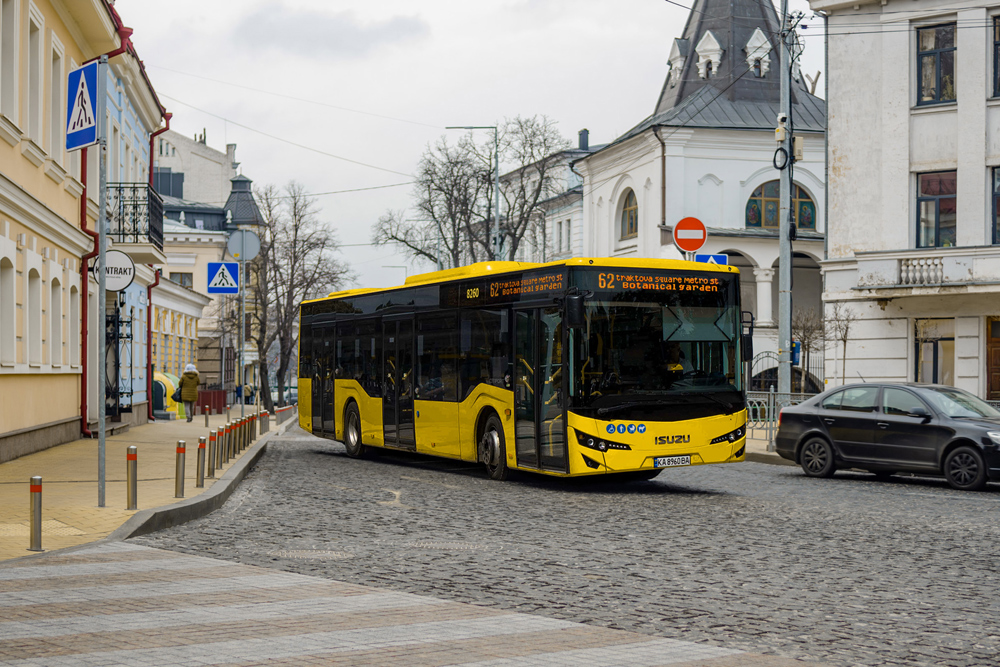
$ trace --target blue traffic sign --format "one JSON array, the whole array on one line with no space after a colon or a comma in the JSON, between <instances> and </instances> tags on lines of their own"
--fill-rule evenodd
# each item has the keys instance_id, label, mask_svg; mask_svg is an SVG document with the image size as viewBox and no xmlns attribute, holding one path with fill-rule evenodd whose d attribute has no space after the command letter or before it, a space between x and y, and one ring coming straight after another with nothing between
<instances>
[{"instance_id":1,"label":"blue traffic sign","mask_svg":"<svg viewBox=\"0 0 1000 667\"><path fill-rule=\"evenodd\" d=\"M724 254L695 254L695 261L705 263L721 265L728 265L728 255Z\"/></svg>"},{"instance_id":2,"label":"blue traffic sign","mask_svg":"<svg viewBox=\"0 0 1000 667\"><path fill-rule=\"evenodd\" d=\"M207 292L210 294L239 294L239 264L236 262L210 262L208 265L208 283Z\"/></svg>"},{"instance_id":3,"label":"blue traffic sign","mask_svg":"<svg viewBox=\"0 0 1000 667\"><path fill-rule=\"evenodd\" d=\"M69 72L67 90L66 150L71 151L95 144L98 140L97 110L98 106L98 65L96 61Z\"/></svg>"}]
</instances>

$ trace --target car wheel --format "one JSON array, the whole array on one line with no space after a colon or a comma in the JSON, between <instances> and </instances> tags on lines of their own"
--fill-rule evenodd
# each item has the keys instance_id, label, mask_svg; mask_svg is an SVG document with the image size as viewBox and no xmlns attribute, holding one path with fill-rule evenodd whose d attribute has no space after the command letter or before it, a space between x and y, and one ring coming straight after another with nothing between
<instances>
[{"instance_id":1,"label":"car wheel","mask_svg":"<svg viewBox=\"0 0 1000 667\"><path fill-rule=\"evenodd\" d=\"M800 465L807 476L821 478L831 477L836 470L832 446L825 440L821 438L813 438L805 443L800 453Z\"/></svg>"},{"instance_id":2,"label":"car wheel","mask_svg":"<svg viewBox=\"0 0 1000 667\"><path fill-rule=\"evenodd\" d=\"M943 471L947 481L953 488L961 490L980 490L987 484L987 473L985 463L981 454L971 446L962 446L951 451L945 459Z\"/></svg>"},{"instance_id":3,"label":"car wheel","mask_svg":"<svg viewBox=\"0 0 1000 667\"><path fill-rule=\"evenodd\" d=\"M485 464L488 475L492 479L500 481L507 479L509 470L506 464L506 458L505 441L502 424L499 418L494 414L487 419L479 446L479 459Z\"/></svg>"},{"instance_id":4,"label":"car wheel","mask_svg":"<svg viewBox=\"0 0 1000 667\"><path fill-rule=\"evenodd\" d=\"M347 455L353 458L361 458L365 456L368 448L362 444L362 433L359 410L355 403L351 403L348 407L345 414L345 425L344 442Z\"/></svg>"}]
</instances>

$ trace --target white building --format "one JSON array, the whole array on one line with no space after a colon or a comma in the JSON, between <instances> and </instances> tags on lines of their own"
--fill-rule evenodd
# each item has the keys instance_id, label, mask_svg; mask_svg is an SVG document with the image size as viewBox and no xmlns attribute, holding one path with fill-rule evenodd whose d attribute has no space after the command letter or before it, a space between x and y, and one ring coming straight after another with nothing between
<instances>
[{"instance_id":1,"label":"white building","mask_svg":"<svg viewBox=\"0 0 1000 667\"><path fill-rule=\"evenodd\" d=\"M1000 55L1000 4L985 8L982 3L921 0L868 2L812 1L811 8L829 13L830 111L830 227L828 260L823 263L827 315L837 306L861 319L853 324L846 354L846 379L877 381L928 381L957 386L989 399L1000 399L1000 234L997 227L1000 198L1000 81L996 58ZM827 359L827 377L842 380L841 346L837 344Z\"/></svg>"},{"instance_id":2,"label":"white building","mask_svg":"<svg viewBox=\"0 0 1000 667\"><path fill-rule=\"evenodd\" d=\"M733 3L728 0L700 0L695 3L681 37L672 41L668 72L653 114L605 147L573 164L583 176L583 255L682 258L673 243L672 226L685 217L697 217L708 227L709 238L701 253L728 254L730 263L741 268L743 307L756 315L755 351L772 352L777 349L778 249L778 172L773 165L780 87L777 13L769 0ZM804 138L804 159L794 164L796 236L794 247L793 309L819 311L821 290L819 263L824 257L825 103L814 97L797 72L792 88L794 133ZM770 353L753 371L770 378L776 367L776 357ZM812 390L822 387L821 360L811 360Z\"/></svg>"},{"instance_id":3,"label":"white building","mask_svg":"<svg viewBox=\"0 0 1000 667\"><path fill-rule=\"evenodd\" d=\"M226 203L232 186L231 181L236 176L238 164L235 160L236 144L227 144L225 153L208 146L205 132L193 139L174 131L169 130L156 138L153 157L156 187L162 195L220 207Z\"/></svg>"}]
</instances>

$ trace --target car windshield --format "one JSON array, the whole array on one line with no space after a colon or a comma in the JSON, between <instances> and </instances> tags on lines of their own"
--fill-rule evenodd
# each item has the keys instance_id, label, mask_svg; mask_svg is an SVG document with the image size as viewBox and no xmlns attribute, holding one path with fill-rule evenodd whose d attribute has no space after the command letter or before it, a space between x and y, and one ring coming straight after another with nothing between
<instances>
[{"instance_id":1,"label":"car windshield","mask_svg":"<svg viewBox=\"0 0 1000 667\"><path fill-rule=\"evenodd\" d=\"M592 290L593 297L585 303L586 325L573 331L570 337L571 355L570 393L573 408L601 419L620 419L629 414L637 418L667 418L663 409L667 406L692 419L692 411L709 414L729 413L742 408L742 372L738 339L738 308L735 297L736 281L730 277L712 278L711 291L672 289L673 283L636 284L636 280L617 280L613 283L608 277L602 282L581 285ZM663 280L690 278L683 274L652 277Z\"/></svg>"},{"instance_id":2,"label":"car windshield","mask_svg":"<svg viewBox=\"0 0 1000 667\"><path fill-rule=\"evenodd\" d=\"M1000 411L970 393L954 388L935 387L926 389L920 393L933 405L936 410L949 417L956 418L1000 418Z\"/></svg>"}]
</instances>

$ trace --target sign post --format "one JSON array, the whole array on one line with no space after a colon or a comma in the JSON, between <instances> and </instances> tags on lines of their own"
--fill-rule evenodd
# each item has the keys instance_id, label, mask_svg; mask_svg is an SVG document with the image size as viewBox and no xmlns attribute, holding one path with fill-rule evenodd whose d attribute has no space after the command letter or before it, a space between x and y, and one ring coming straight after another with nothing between
<instances>
[{"instance_id":1,"label":"sign post","mask_svg":"<svg viewBox=\"0 0 1000 667\"><path fill-rule=\"evenodd\" d=\"M98 420L98 507L105 507L106 470L105 466L106 434L105 430L107 399L106 357L107 353L106 292L106 272L102 270L99 274L98 283L98 307L100 314L101 333L98 337L98 395L99 399ZM106 189L107 185L106 158L108 148L104 128L104 121L97 123L96 131L100 147L99 156L99 214L98 218L99 238L99 247L98 262L101 267L105 266L107 251L107 202ZM107 55L101 55L97 72L97 119L104 119L106 115L106 96L105 92L108 62Z\"/></svg>"},{"instance_id":2,"label":"sign post","mask_svg":"<svg viewBox=\"0 0 1000 667\"><path fill-rule=\"evenodd\" d=\"M676 247L684 253L687 260L690 261L694 260L693 254L702 248L707 240L707 230L705 226L699 219L692 217L688 217L679 221L675 226L673 232L673 237Z\"/></svg>"},{"instance_id":3,"label":"sign post","mask_svg":"<svg viewBox=\"0 0 1000 667\"><path fill-rule=\"evenodd\" d=\"M240 303L239 336L239 369L238 380L240 384L240 416L244 417L246 392L243 390L245 318L245 262L254 259L260 251L260 239L254 232L243 230L235 230L230 236L227 246L228 251L235 259L239 260L239 283Z\"/></svg>"},{"instance_id":4,"label":"sign post","mask_svg":"<svg viewBox=\"0 0 1000 667\"><path fill-rule=\"evenodd\" d=\"M65 149L71 151L100 143L99 170L99 214L97 223L99 238L98 264L105 267L107 250L106 228L106 168L105 157L107 146L103 121L106 117L106 82L108 57L102 54L99 59L69 72L67 79L67 108ZM106 371L106 318L100 318L102 332L98 336L98 385L99 389L98 428L98 507L104 507L106 479L105 461ZM98 306L102 314L106 312L106 288L105 271L101 269L98 279ZM86 299L87 285L82 285ZM80 415L86 424L87 415Z\"/></svg>"}]
</instances>

